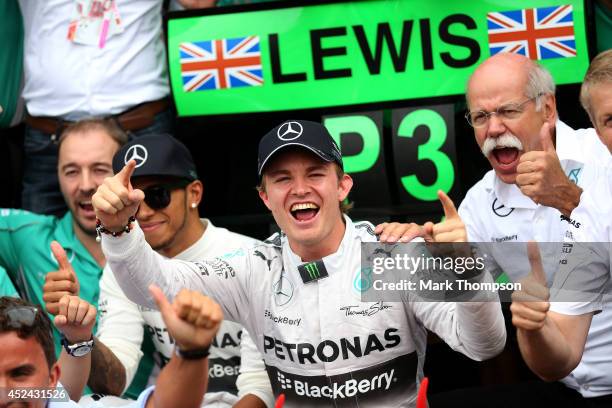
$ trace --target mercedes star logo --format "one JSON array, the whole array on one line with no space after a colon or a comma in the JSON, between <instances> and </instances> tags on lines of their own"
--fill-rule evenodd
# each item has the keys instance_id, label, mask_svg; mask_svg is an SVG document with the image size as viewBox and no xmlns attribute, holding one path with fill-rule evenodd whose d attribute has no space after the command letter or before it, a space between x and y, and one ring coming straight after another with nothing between
<instances>
[{"instance_id":1,"label":"mercedes star logo","mask_svg":"<svg viewBox=\"0 0 612 408\"><path fill-rule=\"evenodd\" d=\"M275 302L277 306L282 306L288 303L291 299L293 295L293 286L289 280L282 274L279 280L273 284L273 294Z\"/></svg>"},{"instance_id":2,"label":"mercedes star logo","mask_svg":"<svg viewBox=\"0 0 612 408\"><path fill-rule=\"evenodd\" d=\"M495 198L493 203L492 204L492 211L499 217L506 217L510 215L514 210L514 208L510 208L506 207L502 204L497 204L497 198Z\"/></svg>"},{"instance_id":3,"label":"mercedes star logo","mask_svg":"<svg viewBox=\"0 0 612 408\"><path fill-rule=\"evenodd\" d=\"M303 133L303 129L302 125L298 122L294 121L290 121L281 125L278 130L277 133L279 139L285 141L290 141L298 138Z\"/></svg>"},{"instance_id":4,"label":"mercedes star logo","mask_svg":"<svg viewBox=\"0 0 612 408\"><path fill-rule=\"evenodd\" d=\"M148 157L148 151L142 144L137 144L130 147L127 151L125 155L124 162L126 164L131 160L136 160L136 168L142 166L146 161Z\"/></svg>"}]
</instances>

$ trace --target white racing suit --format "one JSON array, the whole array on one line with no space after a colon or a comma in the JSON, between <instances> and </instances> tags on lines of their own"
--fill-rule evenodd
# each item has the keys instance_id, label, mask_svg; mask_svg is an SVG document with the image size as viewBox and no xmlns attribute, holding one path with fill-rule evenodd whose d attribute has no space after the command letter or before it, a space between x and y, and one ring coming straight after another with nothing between
<instances>
[{"instance_id":1,"label":"white racing suit","mask_svg":"<svg viewBox=\"0 0 612 408\"><path fill-rule=\"evenodd\" d=\"M361 243L377 241L370 223L354 223L345 215L346 231L337 252L322 259L329 277L304 284L297 268L304 263L291 250L284 234L275 234L263 244L215 259L192 262L165 259L150 249L138 227L118 238L103 236L103 251L123 290L131 300L148 307L155 307L147 289L151 283L160 286L168 297L173 297L182 287L197 290L211 297L221 305L226 319L240 322L249 332L264 359L275 395L286 394L286 407L323 406L362 407L408 407L414 405L417 387L421 379L426 346L426 328L435 332L454 349L477 361L493 357L503 349L505 342L505 329L499 302L442 303L438 302L363 303L355 284L361 273L360 259Z\"/></svg>"}]
</instances>

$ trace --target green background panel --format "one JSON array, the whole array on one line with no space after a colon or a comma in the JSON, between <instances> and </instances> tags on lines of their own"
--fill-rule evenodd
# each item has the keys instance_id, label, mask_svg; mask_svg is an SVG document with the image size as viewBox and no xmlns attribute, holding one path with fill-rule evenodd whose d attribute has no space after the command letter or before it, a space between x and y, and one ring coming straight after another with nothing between
<instances>
[{"instance_id":1,"label":"green background panel","mask_svg":"<svg viewBox=\"0 0 612 408\"><path fill-rule=\"evenodd\" d=\"M572 4L577 57L549 59L539 61L551 71L557 84L580 83L589 63L586 38L583 0L516 0L510 3L498 1L481 1L460 2L453 0L424 1L410 0L373 0L350 3L335 3L311 6L273 9L193 17L171 17L168 23L168 47L171 84L178 111L180 116L212 115L306 109L463 94L467 79L477 65L489 56L486 14L492 11L502 11ZM264 82L263 86L183 92L180 68L179 43L259 35ZM405 72L395 72L386 45L383 50L380 74L374 75L369 73L352 27L362 25L372 49L378 23L389 23L397 49L405 20L413 20ZM346 35L323 38L323 48L346 47L346 54L324 58L324 69L350 68L352 76L347 78L314 79L310 31L335 27L346 28ZM473 65L462 68L451 68L442 61L440 54L447 52L456 59L466 58L470 53L466 47L448 44L440 39L439 29L441 21L454 14L469 15L476 24L475 30L458 23L452 24L449 30L452 34L470 38L479 43L480 55ZM278 34L282 73L306 73L307 81L273 84L270 59L269 34ZM428 19L432 47L433 69L424 69L420 19Z\"/></svg>"}]
</instances>

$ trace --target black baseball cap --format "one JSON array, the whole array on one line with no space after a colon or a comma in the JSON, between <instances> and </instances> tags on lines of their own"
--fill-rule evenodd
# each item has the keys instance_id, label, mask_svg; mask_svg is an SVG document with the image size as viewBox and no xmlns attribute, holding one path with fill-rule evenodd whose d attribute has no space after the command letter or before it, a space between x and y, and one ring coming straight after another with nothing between
<instances>
[{"instance_id":1,"label":"black baseball cap","mask_svg":"<svg viewBox=\"0 0 612 408\"><path fill-rule=\"evenodd\" d=\"M116 153L113 159L113 170L116 175L130 160L135 159L136 165L132 177L149 176L170 176L195 181L198 177L194 161L191 154L185 145L169 134L156 134L137 137L126 144Z\"/></svg>"},{"instance_id":2,"label":"black baseball cap","mask_svg":"<svg viewBox=\"0 0 612 408\"><path fill-rule=\"evenodd\" d=\"M271 130L260 140L258 158L258 175L261 178L265 165L269 162L270 158L283 149L287 147L301 147L310 151L315 154L323 160L329 162L335 162L343 169L342 156L336 143L331 136L329 132L322 124L315 122L303 120L290 120L282 123Z\"/></svg>"}]
</instances>

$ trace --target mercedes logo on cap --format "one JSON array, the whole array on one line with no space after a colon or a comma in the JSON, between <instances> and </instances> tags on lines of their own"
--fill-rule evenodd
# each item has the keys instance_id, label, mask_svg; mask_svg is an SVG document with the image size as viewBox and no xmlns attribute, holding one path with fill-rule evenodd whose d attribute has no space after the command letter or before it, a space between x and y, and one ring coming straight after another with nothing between
<instances>
[{"instance_id":1,"label":"mercedes logo on cap","mask_svg":"<svg viewBox=\"0 0 612 408\"><path fill-rule=\"evenodd\" d=\"M137 144L130 147L127 151L124 158L124 163L127 164L131 160L136 160L136 168L142 166L146 161L148 157L148 151L142 144Z\"/></svg>"},{"instance_id":2,"label":"mercedes logo on cap","mask_svg":"<svg viewBox=\"0 0 612 408\"><path fill-rule=\"evenodd\" d=\"M294 121L290 121L281 125L278 129L277 134L279 139L285 141L290 141L298 138L303 133L303 129L302 125L298 122Z\"/></svg>"}]
</instances>

